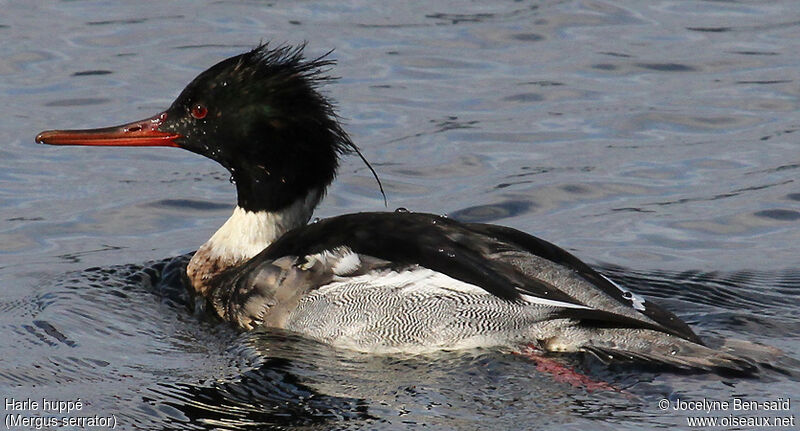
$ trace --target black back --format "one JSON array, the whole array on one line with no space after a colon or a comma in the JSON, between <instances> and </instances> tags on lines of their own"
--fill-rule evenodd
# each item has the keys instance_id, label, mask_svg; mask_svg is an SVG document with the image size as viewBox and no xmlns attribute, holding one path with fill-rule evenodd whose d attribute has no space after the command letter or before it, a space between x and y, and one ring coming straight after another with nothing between
<instances>
[{"instance_id":1,"label":"black back","mask_svg":"<svg viewBox=\"0 0 800 431\"><path fill-rule=\"evenodd\" d=\"M511 228L493 225L464 223L432 214L397 213L365 213L349 214L327 219L289 231L247 264L252 265L286 256L301 256L315 254L341 246L347 246L355 252L390 261L397 265L419 265L482 288L499 297L513 301L520 300L522 294L579 305L585 305L550 283L526 276L510 264L499 260L486 258L488 254L517 249L535 255L570 269L625 307L631 308L631 302L609 281L570 253L548 242ZM648 302L643 314L657 323L657 325L617 314L610 310L563 308L556 317L574 318L594 325L649 328L672 334L696 342L701 342L689 327L673 314Z\"/></svg>"}]
</instances>

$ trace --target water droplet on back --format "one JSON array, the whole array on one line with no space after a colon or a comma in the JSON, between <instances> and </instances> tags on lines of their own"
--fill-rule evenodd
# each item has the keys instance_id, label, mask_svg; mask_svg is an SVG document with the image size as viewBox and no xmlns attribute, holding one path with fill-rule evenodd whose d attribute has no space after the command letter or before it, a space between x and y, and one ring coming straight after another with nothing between
<instances>
[{"instance_id":1,"label":"water droplet on back","mask_svg":"<svg viewBox=\"0 0 800 431\"><path fill-rule=\"evenodd\" d=\"M450 249L438 248L437 252L444 254L448 257L450 258L454 258L456 255L454 251Z\"/></svg>"}]
</instances>

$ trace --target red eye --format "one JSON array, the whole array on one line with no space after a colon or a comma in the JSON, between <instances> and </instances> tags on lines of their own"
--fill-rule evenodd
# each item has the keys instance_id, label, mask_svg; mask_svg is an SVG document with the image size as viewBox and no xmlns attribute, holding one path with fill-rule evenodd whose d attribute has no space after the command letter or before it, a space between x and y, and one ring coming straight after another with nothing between
<instances>
[{"instance_id":1,"label":"red eye","mask_svg":"<svg viewBox=\"0 0 800 431\"><path fill-rule=\"evenodd\" d=\"M201 119L205 118L208 112L207 108L203 105L199 104L197 104L192 107L191 111L191 115L195 118L197 119Z\"/></svg>"}]
</instances>

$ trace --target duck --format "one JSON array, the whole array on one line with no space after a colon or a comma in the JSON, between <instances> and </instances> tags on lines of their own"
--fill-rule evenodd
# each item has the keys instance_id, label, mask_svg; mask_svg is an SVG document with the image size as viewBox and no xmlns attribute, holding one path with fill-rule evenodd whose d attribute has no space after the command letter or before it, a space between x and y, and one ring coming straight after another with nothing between
<instances>
[{"instance_id":1,"label":"duck","mask_svg":"<svg viewBox=\"0 0 800 431\"><path fill-rule=\"evenodd\" d=\"M313 212L336 176L341 157L356 154L375 172L343 127L332 100L321 91L335 62L327 55L307 58L302 46L261 44L249 51L220 61L194 78L166 110L144 120L100 129L43 131L34 138L37 143L57 145L145 147L150 146L176 147L210 158L229 171L238 197L231 216L193 255L186 268L189 290L209 307L218 318L243 331L276 327L336 347L371 353L420 353L444 350L530 346L548 354L589 353L606 362L629 361L696 370L750 370L753 363L736 354L708 347L684 321L665 309L611 280L562 248L514 228L491 224L461 222L444 216L404 210L347 214L310 222Z\"/></svg>"}]
</instances>

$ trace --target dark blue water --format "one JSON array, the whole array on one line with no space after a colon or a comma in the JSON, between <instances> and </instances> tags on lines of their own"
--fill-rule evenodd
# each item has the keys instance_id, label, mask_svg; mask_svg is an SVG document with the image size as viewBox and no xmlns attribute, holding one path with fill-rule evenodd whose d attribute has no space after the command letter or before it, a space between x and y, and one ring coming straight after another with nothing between
<instances>
[{"instance_id":1,"label":"dark blue water","mask_svg":"<svg viewBox=\"0 0 800 431\"><path fill-rule=\"evenodd\" d=\"M685 427L688 416L797 416L800 331L800 274L797 244L800 240L800 134L800 6L794 2L661 1L433 2L405 5L395 2L138 1L3 2L0 20L0 308L0 395L9 399L82 400L84 408L68 417L114 416L120 429L409 429L625 429ZM561 358L567 363L626 392L591 392L553 381L529 360L501 351L446 352L422 357L371 356L338 351L286 333L266 331L241 334L193 309L180 288L181 256L200 246L229 215L235 196L226 172L208 160L173 149L54 148L34 145L33 136L43 129L107 126L147 117L165 108L191 78L213 63L251 48L260 41L307 42L310 56L335 48L337 82L327 87L350 133L381 176L391 208L400 207L513 226L555 242L603 270L607 275L676 312L707 339L735 338L768 344L787 353L757 377L690 375L655 369L604 366L581 356ZM370 173L356 158L347 159L317 216L385 208ZM664 397L674 400L792 399L790 411L662 412L656 403ZM41 411L5 409L1 415L48 416Z\"/></svg>"}]
</instances>

